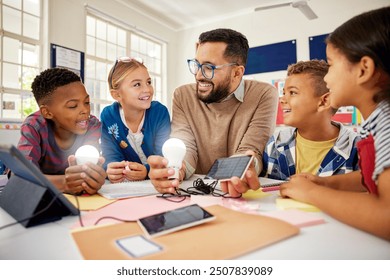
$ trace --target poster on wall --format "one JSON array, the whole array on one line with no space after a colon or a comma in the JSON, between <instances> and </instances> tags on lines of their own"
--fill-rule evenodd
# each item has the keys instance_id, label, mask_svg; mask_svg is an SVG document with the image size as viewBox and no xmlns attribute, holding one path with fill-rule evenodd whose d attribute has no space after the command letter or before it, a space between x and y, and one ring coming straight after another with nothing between
<instances>
[{"instance_id":1,"label":"poster on wall","mask_svg":"<svg viewBox=\"0 0 390 280\"><path fill-rule=\"evenodd\" d=\"M326 62L326 45L325 41L327 37L330 34L321 34L323 35L311 36L309 38L309 44L310 60L314 59L325 60Z\"/></svg>"},{"instance_id":2,"label":"poster on wall","mask_svg":"<svg viewBox=\"0 0 390 280\"><path fill-rule=\"evenodd\" d=\"M297 62L296 40L291 40L287 41L278 43L260 46L250 48L248 52L247 65L246 63L245 75L249 75L254 74L263 73L286 70L289 64L292 64Z\"/></svg>"},{"instance_id":3,"label":"poster on wall","mask_svg":"<svg viewBox=\"0 0 390 280\"><path fill-rule=\"evenodd\" d=\"M84 53L79 51L61 46L55 44L51 44L51 51L50 60L51 68L60 67L68 69L74 72L80 76L84 83Z\"/></svg>"}]
</instances>

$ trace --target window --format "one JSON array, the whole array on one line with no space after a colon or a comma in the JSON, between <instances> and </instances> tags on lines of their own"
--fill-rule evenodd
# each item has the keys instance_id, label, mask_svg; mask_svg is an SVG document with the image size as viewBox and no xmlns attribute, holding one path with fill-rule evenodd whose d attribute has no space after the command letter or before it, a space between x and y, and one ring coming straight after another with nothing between
<instances>
[{"instance_id":1,"label":"window","mask_svg":"<svg viewBox=\"0 0 390 280\"><path fill-rule=\"evenodd\" d=\"M0 41L0 99L1 103L0 108L0 119L8 121L20 121L30 114L39 109L31 92L31 84L36 75L39 74L41 61L41 48L40 44L41 32L41 15L42 5L41 0L1 0L1 14L2 20L0 23Z\"/></svg>"},{"instance_id":2,"label":"window","mask_svg":"<svg viewBox=\"0 0 390 280\"><path fill-rule=\"evenodd\" d=\"M154 85L154 98L161 102L162 100L162 84L161 80L162 70L162 57L161 59L162 52L162 48L161 44L152 41L133 33L131 36L131 53L133 57L139 57L143 58L144 63L147 67L149 73L153 79Z\"/></svg>"},{"instance_id":3,"label":"window","mask_svg":"<svg viewBox=\"0 0 390 280\"><path fill-rule=\"evenodd\" d=\"M86 20L86 57L85 84L90 95L91 99L91 113L99 118L101 112L104 107L111 104L113 100L109 92L107 79L108 74L116 59L123 56L136 57L141 57L148 69L154 83L154 99L162 102L162 90L163 86L162 81L162 43L143 36L127 29L119 24L115 24L109 21L88 13Z\"/></svg>"}]
</instances>

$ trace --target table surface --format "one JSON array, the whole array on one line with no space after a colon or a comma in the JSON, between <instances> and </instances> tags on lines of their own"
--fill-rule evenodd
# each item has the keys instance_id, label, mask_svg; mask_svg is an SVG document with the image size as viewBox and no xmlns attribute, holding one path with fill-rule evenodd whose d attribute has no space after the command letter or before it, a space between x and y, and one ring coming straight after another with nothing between
<instances>
[{"instance_id":1,"label":"table surface","mask_svg":"<svg viewBox=\"0 0 390 280\"><path fill-rule=\"evenodd\" d=\"M338 260L375 259L390 260L390 242L344 224L321 212L312 213L323 218L326 223L301 228L300 233L295 236L242 256L237 259L292 260ZM75 216L67 216L58 221L29 228L25 228L19 224L0 230L0 259L7 260L58 260L83 259L71 235L70 228L79 218ZM278 195L276 191L272 194L255 200L259 205L259 213L276 210L275 200ZM7 212L0 208L0 227L15 221Z\"/></svg>"}]
</instances>

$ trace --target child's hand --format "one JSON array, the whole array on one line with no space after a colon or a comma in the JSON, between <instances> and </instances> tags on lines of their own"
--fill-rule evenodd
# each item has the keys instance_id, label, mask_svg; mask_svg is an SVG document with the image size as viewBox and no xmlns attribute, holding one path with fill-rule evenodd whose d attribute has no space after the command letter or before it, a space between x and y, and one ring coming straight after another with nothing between
<instances>
[{"instance_id":1,"label":"child's hand","mask_svg":"<svg viewBox=\"0 0 390 280\"><path fill-rule=\"evenodd\" d=\"M106 174L106 173L102 166L105 160L103 157L100 157L98 162L99 163L95 164L88 162L86 164L82 165L82 169L83 171L80 175L83 180L82 186L85 192L89 194L93 194L97 193L97 192L105 182Z\"/></svg>"},{"instance_id":2,"label":"child's hand","mask_svg":"<svg viewBox=\"0 0 390 280\"><path fill-rule=\"evenodd\" d=\"M311 180L306 178L303 176L292 176L289 181L289 182L281 184L280 189L280 193L282 197L295 199L306 203L311 203L310 200L309 196L310 194L310 190L314 188L320 187L321 186L314 184Z\"/></svg>"},{"instance_id":3,"label":"child's hand","mask_svg":"<svg viewBox=\"0 0 390 280\"><path fill-rule=\"evenodd\" d=\"M82 171L82 166L76 165L69 158L69 166L65 171L65 175L64 190L62 190L66 193L75 194L81 194L84 190L82 183L85 181L81 177L80 175Z\"/></svg>"},{"instance_id":4,"label":"child's hand","mask_svg":"<svg viewBox=\"0 0 390 280\"><path fill-rule=\"evenodd\" d=\"M120 161L122 162L112 162L107 165L107 176L111 183L118 183L124 181L126 178L124 174L125 167L127 166L128 162L124 161Z\"/></svg>"},{"instance_id":5,"label":"child's hand","mask_svg":"<svg viewBox=\"0 0 390 280\"><path fill-rule=\"evenodd\" d=\"M68 158L69 167L70 166L75 166L77 165L77 161L75 156L74 155L70 155Z\"/></svg>"},{"instance_id":6,"label":"child's hand","mask_svg":"<svg viewBox=\"0 0 390 280\"><path fill-rule=\"evenodd\" d=\"M100 157L98 163L98 164L87 163L83 165L77 165L74 155L68 157L69 167L65 171L65 188L64 192L74 194L80 194L84 192L91 194L95 194L101 187L105 183L106 174L102 166L104 162L104 158Z\"/></svg>"},{"instance_id":7,"label":"child's hand","mask_svg":"<svg viewBox=\"0 0 390 280\"><path fill-rule=\"evenodd\" d=\"M128 180L133 181L144 180L147 176L147 171L146 167L142 164L141 164L134 162L128 162L124 171L123 172L123 173Z\"/></svg>"},{"instance_id":8,"label":"child's hand","mask_svg":"<svg viewBox=\"0 0 390 280\"><path fill-rule=\"evenodd\" d=\"M310 173L300 173L292 176L290 177L303 177L311 181L316 184L323 185L325 185L324 178L316 175L314 175Z\"/></svg>"}]
</instances>

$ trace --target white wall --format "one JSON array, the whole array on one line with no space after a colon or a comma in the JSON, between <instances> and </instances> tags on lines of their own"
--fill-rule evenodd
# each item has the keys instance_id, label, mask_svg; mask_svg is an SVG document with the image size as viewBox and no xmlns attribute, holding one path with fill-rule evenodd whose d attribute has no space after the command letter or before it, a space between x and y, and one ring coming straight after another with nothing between
<instances>
[{"instance_id":1,"label":"white wall","mask_svg":"<svg viewBox=\"0 0 390 280\"><path fill-rule=\"evenodd\" d=\"M0 129L0 145L10 145L12 144L16 146L18 142L20 135L20 134L19 130L13 129Z\"/></svg>"},{"instance_id":2,"label":"white wall","mask_svg":"<svg viewBox=\"0 0 390 280\"><path fill-rule=\"evenodd\" d=\"M310 5L319 17L314 20L309 20L301 13L297 10L290 7L277 8L265 11L253 12L248 14L202 26L179 32L178 36L179 48L175 61L181 61L178 65L178 70L175 74L176 78L174 82L177 85L194 81L194 77L189 73L186 63L186 59L194 56L195 49L194 46L200 33L209 30L222 27L227 28L231 28L243 33L247 38L251 47L266 45L296 39L297 41L297 60L309 60L309 52L308 37L323 34L330 33L341 24L350 18L362 12L381 7L390 5L390 0L311 0ZM286 71L280 71L271 73L251 75L256 79L269 82L273 79L282 78L286 75Z\"/></svg>"}]
</instances>

